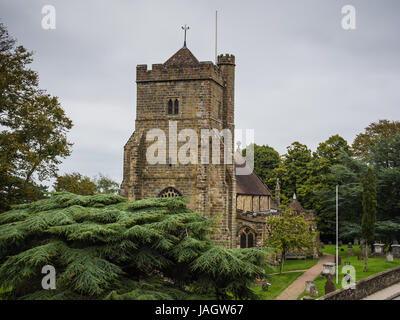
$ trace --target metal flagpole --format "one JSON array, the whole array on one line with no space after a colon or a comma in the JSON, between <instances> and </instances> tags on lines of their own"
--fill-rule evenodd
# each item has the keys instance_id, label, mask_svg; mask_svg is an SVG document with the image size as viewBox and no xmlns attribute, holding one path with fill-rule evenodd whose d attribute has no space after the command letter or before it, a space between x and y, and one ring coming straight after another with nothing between
<instances>
[{"instance_id":1,"label":"metal flagpole","mask_svg":"<svg viewBox=\"0 0 400 320\"><path fill-rule=\"evenodd\" d=\"M217 15L218 11L216 11L215 16L215 64L217 64Z\"/></svg>"},{"instance_id":2,"label":"metal flagpole","mask_svg":"<svg viewBox=\"0 0 400 320\"><path fill-rule=\"evenodd\" d=\"M339 186L337 184L336 187L336 283L338 284L338 249L338 190Z\"/></svg>"}]
</instances>

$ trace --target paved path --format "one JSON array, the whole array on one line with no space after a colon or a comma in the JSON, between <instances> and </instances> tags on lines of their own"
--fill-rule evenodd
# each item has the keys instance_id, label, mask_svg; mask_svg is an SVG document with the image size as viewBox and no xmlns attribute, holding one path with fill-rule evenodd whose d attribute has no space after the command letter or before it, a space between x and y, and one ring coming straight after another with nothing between
<instances>
[{"instance_id":1,"label":"paved path","mask_svg":"<svg viewBox=\"0 0 400 320\"><path fill-rule=\"evenodd\" d=\"M275 298L275 300L295 300L302 294L305 289L305 282L313 280L322 272L323 264L327 262L334 262L334 255L329 255L321 258L318 263L306 271L300 276L288 287Z\"/></svg>"},{"instance_id":2,"label":"paved path","mask_svg":"<svg viewBox=\"0 0 400 320\"><path fill-rule=\"evenodd\" d=\"M369 296L368 296L361 300L384 300L389 299L399 294L400 294L400 283L398 283L389 287L379 291ZM398 297L396 298L393 299L395 300L399 300L400 298Z\"/></svg>"}]
</instances>

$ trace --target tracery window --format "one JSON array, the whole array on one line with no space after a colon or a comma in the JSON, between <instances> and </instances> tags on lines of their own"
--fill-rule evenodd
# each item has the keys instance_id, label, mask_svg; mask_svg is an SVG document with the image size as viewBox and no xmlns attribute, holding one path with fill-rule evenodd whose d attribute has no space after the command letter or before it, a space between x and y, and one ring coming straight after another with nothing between
<instances>
[{"instance_id":1,"label":"tracery window","mask_svg":"<svg viewBox=\"0 0 400 320\"><path fill-rule=\"evenodd\" d=\"M254 231L249 228L244 228L240 233L240 248L249 248L254 247L255 235Z\"/></svg>"},{"instance_id":2,"label":"tracery window","mask_svg":"<svg viewBox=\"0 0 400 320\"><path fill-rule=\"evenodd\" d=\"M180 197L183 195L176 189L172 187L169 187L160 192L159 197L163 198Z\"/></svg>"}]
</instances>

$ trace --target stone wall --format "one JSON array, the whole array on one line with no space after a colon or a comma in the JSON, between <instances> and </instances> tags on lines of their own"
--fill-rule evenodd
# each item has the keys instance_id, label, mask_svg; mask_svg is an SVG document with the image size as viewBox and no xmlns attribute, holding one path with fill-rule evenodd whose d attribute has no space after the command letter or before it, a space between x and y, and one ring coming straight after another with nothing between
<instances>
[{"instance_id":1,"label":"stone wall","mask_svg":"<svg viewBox=\"0 0 400 320\"><path fill-rule=\"evenodd\" d=\"M357 282L355 289L347 289L342 288L324 296L317 300L360 300L368 296L386 288L399 282L400 282L400 266L395 268L391 269L363 279Z\"/></svg>"}]
</instances>

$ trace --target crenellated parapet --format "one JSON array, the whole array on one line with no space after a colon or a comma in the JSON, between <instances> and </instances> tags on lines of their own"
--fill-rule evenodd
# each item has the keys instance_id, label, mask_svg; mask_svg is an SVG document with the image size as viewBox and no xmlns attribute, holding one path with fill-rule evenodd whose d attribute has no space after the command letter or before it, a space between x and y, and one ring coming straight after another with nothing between
<instances>
[{"instance_id":1,"label":"crenellated parapet","mask_svg":"<svg viewBox=\"0 0 400 320\"><path fill-rule=\"evenodd\" d=\"M204 61L194 65L175 65L157 64L153 64L151 69L149 71L147 65L137 65L136 72L136 82L138 83L160 81L170 81L193 80L197 80L201 79L208 80L213 80L222 86L224 82L221 73L220 68L210 61Z\"/></svg>"},{"instance_id":2,"label":"crenellated parapet","mask_svg":"<svg viewBox=\"0 0 400 320\"><path fill-rule=\"evenodd\" d=\"M222 54L217 57L217 64L220 65L235 65L235 56L231 54Z\"/></svg>"}]
</instances>

